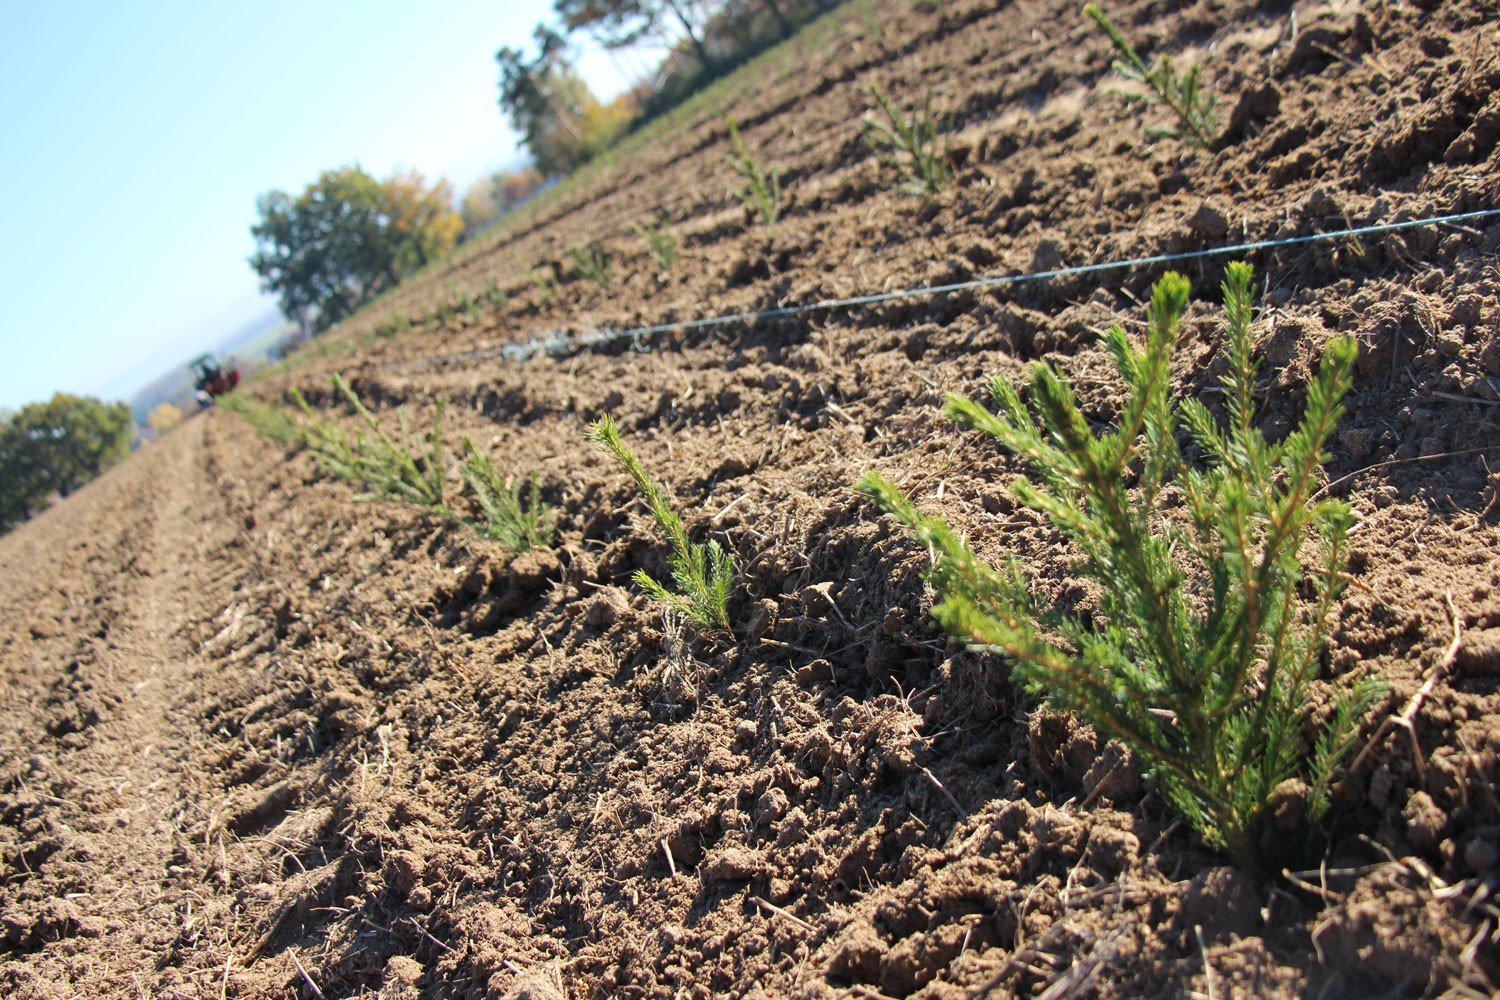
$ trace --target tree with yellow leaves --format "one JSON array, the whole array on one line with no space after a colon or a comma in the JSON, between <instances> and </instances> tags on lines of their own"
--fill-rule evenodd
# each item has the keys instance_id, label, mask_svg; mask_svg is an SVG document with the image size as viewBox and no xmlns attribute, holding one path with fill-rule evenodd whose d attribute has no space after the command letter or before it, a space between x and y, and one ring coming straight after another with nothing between
<instances>
[{"instance_id":1,"label":"tree with yellow leaves","mask_svg":"<svg viewBox=\"0 0 1500 1000\"><path fill-rule=\"evenodd\" d=\"M147 416L147 422L154 436L159 438L179 424L184 419L181 409L169 401L163 401L153 408Z\"/></svg>"}]
</instances>

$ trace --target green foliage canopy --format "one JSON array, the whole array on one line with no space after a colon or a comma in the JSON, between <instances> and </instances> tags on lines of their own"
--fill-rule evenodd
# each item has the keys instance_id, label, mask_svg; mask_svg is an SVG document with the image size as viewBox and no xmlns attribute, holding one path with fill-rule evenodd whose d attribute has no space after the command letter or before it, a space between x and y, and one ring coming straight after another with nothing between
<instances>
[{"instance_id":1,"label":"green foliage canopy","mask_svg":"<svg viewBox=\"0 0 1500 1000\"><path fill-rule=\"evenodd\" d=\"M450 208L451 192L445 180L429 187L417 173L398 173L382 183L355 165L325 172L298 197L274 190L258 199L259 222L251 227L258 246L250 261L265 290L279 293L283 313L290 319L312 319L316 329L325 329L348 315L366 301L453 247L463 222Z\"/></svg>"},{"instance_id":2,"label":"green foliage canopy","mask_svg":"<svg viewBox=\"0 0 1500 1000\"><path fill-rule=\"evenodd\" d=\"M587 30L608 48L627 48L645 41L670 42L674 29L680 31L703 67L710 68L714 64L703 37L702 22L722 5L695 0L554 0L554 10L569 31Z\"/></svg>"},{"instance_id":3,"label":"green foliage canopy","mask_svg":"<svg viewBox=\"0 0 1500 1000\"><path fill-rule=\"evenodd\" d=\"M506 46L495 54L501 71L499 105L532 155L537 169L545 176L564 174L581 165L598 151L585 141L584 119L600 105L568 57L566 40L560 34L540 26L534 35L538 53L530 59L521 50Z\"/></svg>"},{"instance_id":4,"label":"green foliage canopy","mask_svg":"<svg viewBox=\"0 0 1500 1000\"><path fill-rule=\"evenodd\" d=\"M53 493L64 497L128 455L135 428L129 407L124 403L106 404L96 399L56 393L49 402L29 404L0 421L0 530L8 530L40 510Z\"/></svg>"}]
</instances>

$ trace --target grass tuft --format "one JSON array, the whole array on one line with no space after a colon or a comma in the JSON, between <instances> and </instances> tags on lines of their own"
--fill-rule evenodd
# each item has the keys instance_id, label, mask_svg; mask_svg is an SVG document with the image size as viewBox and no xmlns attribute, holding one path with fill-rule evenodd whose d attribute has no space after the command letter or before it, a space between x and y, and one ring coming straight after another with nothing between
<instances>
[{"instance_id":1,"label":"grass tuft","mask_svg":"<svg viewBox=\"0 0 1500 1000\"><path fill-rule=\"evenodd\" d=\"M1018 558L997 569L979 558L943 520L921 513L901 490L871 471L858 488L906 525L933 555L931 579L940 597L933 616L951 634L1011 658L1013 678L1056 708L1074 712L1103 734L1127 744L1153 772L1165 797L1206 840L1244 865L1268 870L1288 853L1269 841L1266 821L1273 803L1300 800L1306 847L1329 806L1332 785L1360 722L1383 688L1370 680L1354 684L1335 700L1331 718L1310 750L1303 744L1320 657L1344 583L1352 509L1340 499L1313 500L1326 442L1341 414L1356 351L1350 339L1332 340L1309 391L1301 424L1274 445L1255 426L1250 267L1235 263L1225 277L1228 426L1221 427L1198 400L1170 401L1170 364L1190 286L1185 278L1169 273L1153 288L1145 350L1134 349L1119 325L1103 336L1128 393L1113 430L1096 437L1065 378L1048 364L1036 367L1030 385L1034 418L1014 385L999 379L991 386L997 414L962 396L949 396L946 412L961 425L982 431L1028 462L1036 474L1013 488L1019 502L1045 515L1083 557L1078 572L1100 584L1100 605L1092 620L1065 614L1037 599ZM1178 439L1182 429L1208 458L1199 468L1185 458ZM1319 552L1309 567L1301 563L1304 544Z\"/></svg>"},{"instance_id":2,"label":"grass tuft","mask_svg":"<svg viewBox=\"0 0 1500 1000\"><path fill-rule=\"evenodd\" d=\"M671 509L664 494L649 477L635 455L623 441L614 419L606 414L590 426L587 437L615 456L648 501L653 516L671 548L668 560L676 593L640 569L633 579L649 596L662 602L704 631L730 631L727 602L736 569L732 556L714 539L704 545L692 543L679 516Z\"/></svg>"}]
</instances>

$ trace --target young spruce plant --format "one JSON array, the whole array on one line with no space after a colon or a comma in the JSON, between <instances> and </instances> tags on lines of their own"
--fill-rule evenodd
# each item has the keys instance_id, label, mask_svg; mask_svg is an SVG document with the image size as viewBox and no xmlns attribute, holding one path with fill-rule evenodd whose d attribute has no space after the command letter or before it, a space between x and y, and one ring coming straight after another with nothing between
<instances>
[{"instance_id":1,"label":"young spruce plant","mask_svg":"<svg viewBox=\"0 0 1500 1000\"><path fill-rule=\"evenodd\" d=\"M895 170L900 179L896 189L909 196L929 199L946 188L951 180L946 143L939 141L937 127L931 112L931 94L929 90L921 108L909 113L896 106L877 84L872 83L869 88L887 120L882 122L871 114L865 116L865 140L881 163Z\"/></svg>"},{"instance_id":2,"label":"young spruce plant","mask_svg":"<svg viewBox=\"0 0 1500 1000\"><path fill-rule=\"evenodd\" d=\"M623 441L613 418L606 414L589 427L588 438L603 447L620 462L650 505L652 514L671 548L668 561L673 581L681 592L674 592L642 570L637 570L633 580L651 597L662 602L704 631L730 631L727 603L735 572L734 560L715 539L704 545L692 543L678 514L671 509L662 491L649 477L635 455Z\"/></svg>"},{"instance_id":3,"label":"young spruce plant","mask_svg":"<svg viewBox=\"0 0 1500 1000\"><path fill-rule=\"evenodd\" d=\"M242 392L224 395L218 401L223 408L238 415L249 423L263 435L281 444L294 448L303 446L305 439L305 431L282 407L260 401Z\"/></svg>"},{"instance_id":4,"label":"young spruce plant","mask_svg":"<svg viewBox=\"0 0 1500 1000\"><path fill-rule=\"evenodd\" d=\"M332 421L321 419L295 387L291 392L309 422L303 438L327 471L347 480L364 484L366 491L355 500L390 499L422 506L445 517L451 515L444 503L443 479L445 470L442 425L444 406L439 400L431 433L413 438L407 427L404 413L398 415L401 441L392 438L339 374L332 376L334 388L361 420L368 432L350 433Z\"/></svg>"},{"instance_id":5,"label":"young spruce plant","mask_svg":"<svg viewBox=\"0 0 1500 1000\"><path fill-rule=\"evenodd\" d=\"M553 510L541 500L540 473L533 472L528 479L528 488L524 494L520 480L507 479L500 474L491 458L478 450L470 438L465 437L461 440L467 456L459 471L473 492L485 519L484 532L513 552L518 553L551 545L554 533Z\"/></svg>"},{"instance_id":6,"label":"young spruce plant","mask_svg":"<svg viewBox=\"0 0 1500 1000\"><path fill-rule=\"evenodd\" d=\"M678 258L679 254L676 236L665 222L653 224L633 222L632 229L647 245L652 258L663 273L669 271Z\"/></svg>"},{"instance_id":7,"label":"young spruce plant","mask_svg":"<svg viewBox=\"0 0 1500 1000\"><path fill-rule=\"evenodd\" d=\"M1202 65L1194 63L1185 76L1179 77L1170 57L1162 55L1154 70L1141 58L1108 16L1096 4L1088 3L1083 10L1108 36L1120 57L1114 64L1115 70L1131 80L1148 88L1146 92L1114 91L1120 98L1128 102L1149 105L1164 105L1177 115L1182 127L1146 126L1147 134L1182 138L1204 147L1212 146L1217 129L1216 96L1201 89Z\"/></svg>"},{"instance_id":8,"label":"young spruce plant","mask_svg":"<svg viewBox=\"0 0 1500 1000\"><path fill-rule=\"evenodd\" d=\"M527 280L537 292L542 303L547 303L551 301L556 284L556 277L552 268L544 265L528 266L514 250L509 250L509 254L514 263L522 270Z\"/></svg>"},{"instance_id":9,"label":"young spruce plant","mask_svg":"<svg viewBox=\"0 0 1500 1000\"><path fill-rule=\"evenodd\" d=\"M600 242L595 239L585 244L568 247L565 251L579 276L592 281L603 287L609 284L611 277L611 258Z\"/></svg>"},{"instance_id":10,"label":"young spruce plant","mask_svg":"<svg viewBox=\"0 0 1500 1000\"><path fill-rule=\"evenodd\" d=\"M1190 286L1184 277L1168 273L1153 289L1145 351L1135 349L1116 325L1103 338L1129 393L1112 431L1096 437L1062 374L1044 364L1030 378L1035 420L1013 385L997 378L992 387L997 414L962 396L950 396L945 411L959 423L986 433L1030 464L1036 475L1013 488L1018 501L1046 516L1083 558L1078 572L1099 583L1100 602L1093 622L1060 612L1034 596L1018 558L997 569L979 558L943 520L920 512L900 489L871 471L858 487L911 529L934 556L930 577L940 597L933 616L951 634L1010 658L1013 678L1054 707L1067 710L1132 749L1155 776L1166 798L1205 839L1243 865L1264 870L1309 846L1358 725L1382 689L1372 681L1355 684L1338 699L1309 752L1303 742L1311 685L1343 586L1351 508L1340 499L1313 500L1325 444L1340 417L1356 349L1347 338L1330 342L1298 428L1275 444L1256 428L1251 334L1251 268L1230 265L1223 288L1228 331L1227 426L1221 427L1198 400L1169 400L1170 364ZM1278 802L1280 816L1301 814L1309 838L1292 851L1266 847L1266 818ZM1201 468L1182 453L1182 429L1208 460ZM1314 535L1320 544L1316 561L1304 570L1300 551Z\"/></svg>"},{"instance_id":11,"label":"young spruce plant","mask_svg":"<svg viewBox=\"0 0 1500 1000\"><path fill-rule=\"evenodd\" d=\"M731 166L745 181L744 188L731 188L731 192L745 205L757 213L766 227L774 233L781 209L781 197L779 172L774 169L768 172L749 154L740 136L737 125L733 118L728 118L727 122L734 151L729 158Z\"/></svg>"}]
</instances>

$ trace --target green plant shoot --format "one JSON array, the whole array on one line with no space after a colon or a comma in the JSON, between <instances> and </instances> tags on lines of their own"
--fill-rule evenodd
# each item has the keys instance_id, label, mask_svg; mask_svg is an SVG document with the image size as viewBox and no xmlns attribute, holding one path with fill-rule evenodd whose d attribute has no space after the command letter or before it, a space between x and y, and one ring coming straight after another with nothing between
<instances>
[{"instance_id":1,"label":"green plant shoot","mask_svg":"<svg viewBox=\"0 0 1500 1000\"><path fill-rule=\"evenodd\" d=\"M633 231L646 243L652 258L662 272L669 271L679 257L677 238L664 222L653 225L635 221L632 225Z\"/></svg>"},{"instance_id":2,"label":"green plant shoot","mask_svg":"<svg viewBox=\"0 0 1500 1000\"><path fill-rule=\"evenodd\" d=\"M1094 3L1085 4L1084 11L1108 36L1121 58L1114 62L1114 69L1127 78L1148 88L1145 93L1121 91L1114 92L1125 101L1150 105L1165 105L1178 117L1182 127L1146 126L1147 134L1184 138L1206 148L1212 145L1217 128L1215 95L1204 91L1201 85L1202 65L1194 63L1184 76L1179 77L1172 61L1164 54L1153 69L1141 58L1108 16Z\"/></svg>"},{"instance_id":3,"label":"green plant shoot","mask_svg":"<svg viewBox=\"0 0 1500 1000\"><path fill-rule=\"evenodd\" d=\"M600 242L595 240L581 245L568 247L565 252L579 275L602 286L608 286L611 276L611 258Z\"/></svg>"},{"instance_id":4,"label":"green plant shoot","mask_svg":"<svg viewBox=\"0 0 1500 1000\"><path fill-rule=\"evenodd\" d=\"M244 419L263 435L284 445L298 447L304 444L305 436L303 429L283 408L254 399L243 392L222 396L218 402L222 407Z\"/></svg>"},{"instance_id":5,"label":"green plant shoot","mask_svg":"<svg viewBox=\"0 0 1500 1000\"><path fill-rule=\"evenodd\" d=\"M670 507L662 491L649 477L635 455L623 441L614 419L606 414L590 426L587 437L599 444L619 461L648 502L653 516L670 546L668 565L679 592L674 592L642 570L638 570L632 579L651 597L666 604L704 631L729 631L727 603L736 569L732 556L714 539L703 545L690 542L680 517Z\"/></svg>"},{"instance_id":6,"label":"green plant shoot","mask_svg":"<svg viewBox=\"0 0 1500 1000\"><path fill-rule=\"evenodd\" d=\"M556 277L551 268L544 266L533 267L526 265L514 250L508 250L509 254L514 263L523 271L527 280L537 292L539 298L543 304L550 302L556 285Z\"/></svg>"},{"instance_id":7,"label":"green plant shoot","mask_svg":"<svg viewBox=\"0 0 1500 1000\"><path fill-rule=\"evenodd\" d=\"M1338 699L1310 753L1303 745L1310 693L1345 577L1351 510L1341 499L1313 500L1325 444L1340 417L1356 351L1350 339L1330 341L1298 428L1274 444L1255 427L1249 266L1230 265L1223 288L1228 332L1227 425L1221 427L1198 400L1170 402L1170 364L1190 286L1185 278L1169 273L1153 288L1146 348L1137 351L1117 324L1103 338L1129 394L1110 432L1095 436L1064 377L1049 365L1037 366L1030 382L1034 419L1014 385L999 379L991 387L998 413L962 396L950 396L945 411L960 424L984 432L1030 464L1036 475L1013 488L1019 502L1045 515L1083 558L1078 572L1100 583L1101 600L1092 622L1061 612L1035 597L1018 558L997 569L977 556L944 521L921 513L901 490L871 471L858 488L908 527L934 556L930 577L941 598L933 613L941 627L975 645L1010 657L1013 678L1049 704L1077 714L1104 735L1129 745L1155 776L1166 798L1208 842L1244 865L1265 868L1280 859L1262 837L1273 802L1300 800L1308 832L1326 813L1333 781L1367 710L1383 689L1372 681L1357 683ZM1207 457L1205 468L1189 463L1179 447L1181 428ZM1301 550L1315 539L1319 555L1305 568Z\"/></svg>"},{"instance_id":8,"label":"green plant shoot","mask_svg":"<svg viewBox=\"0 0 1500 1000\"><path fill-rule=\"evenodd\" d=\"M533 472L528 479L528 491L523 495L521 482L502 477L490 457L477 449L470 438L461 439L467 456L459 471L473 492L485 519L485 533L516 553L550 545L554 534L553 510L541 500L540 473Z\"/></svg>"},{"instance_id":9,"label":"green plant shoot","mask_svg":"<svg viewBox=\"0 0 1500 1000\"><path fill-rule=\"evenodd\" d=\"M444 407L441 401L437 404L432 432L414 439L407 427L404 414L399 414L400 442L390 436L339 374L332 375L333 386L363 424L368 432L352 434L331 421L320 418L296 389L291 392L308 421L305 441L327 471L347 480L363 483L367 490L355 498L361 502L381 498L416 504L448 517L450 513L444 504L444 467L442 422Z\"/></svg>"},{"instance_id":10,"label":"green plant shoot","mask_svg":"<svg viewBox=\"0 0 1500 1000\"><path fill-rule=\"evenodd\" d=\"M896 189L906 195L928 199L945 189L951 180L946 143L939 141L936 123L931 112L931 90L927 94L922 106L909 114L895 105L877 84L871 83L870 90L887 120L882 121L870 114L866 114L864 138L882 164L894 169L900 178Z\"/></svg>"},{"instance_id":11,"label":"green plant shoot","mask_svg":"<svg viewBox=\"0 0 1500 1000\"><path fill-rule=\"evenodd\" d=\"M779 172L774 169L768 172L749 154L742 140L736 123L733 118L728 118L727 122L734 152L729 157L730 166L745 180L744 188L731 188L731 193L759 215L764 225L773 232L780 215L781 201Z\"/></svg>"}]
</instances>

